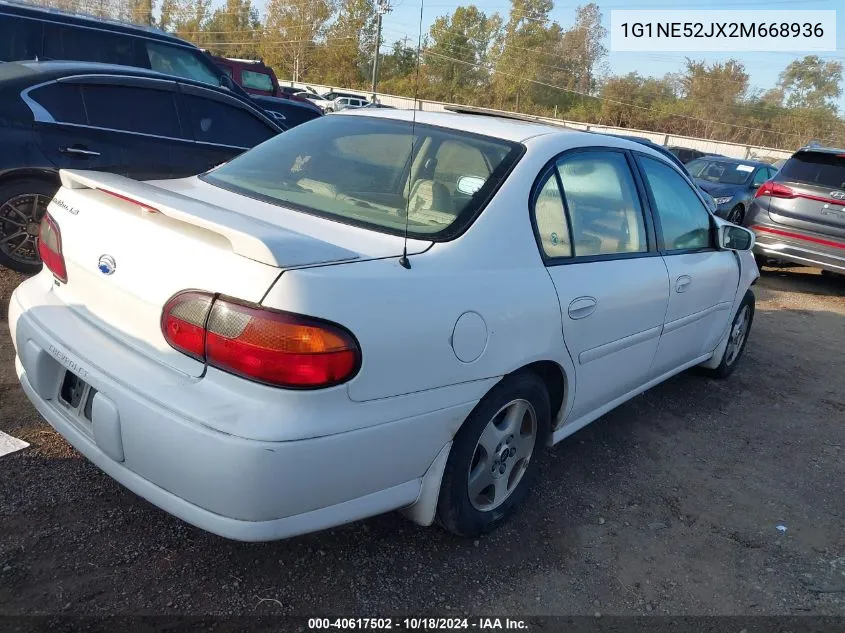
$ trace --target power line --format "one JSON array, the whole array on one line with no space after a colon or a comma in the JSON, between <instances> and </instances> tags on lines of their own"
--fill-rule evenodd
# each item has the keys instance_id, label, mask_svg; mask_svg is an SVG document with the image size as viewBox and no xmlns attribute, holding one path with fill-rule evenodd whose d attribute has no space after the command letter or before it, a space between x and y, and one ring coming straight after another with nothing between
<instances>
[{"instance_id":1,"label":"power line","mask_svg":"<svg viewBox=\"0 0 845 633\"><path fill-rule=\"evenodd\" d=\"M689 115L668 112L664 113L658 112L651 108L594 95L535 80L527 79L514 74L501 71L475 63L469 62L443 55L427 49L422 49L421 54L432 55L472 66L485 68L490 72L513 78L522 81L555 89L585 97L638 109L700 122L727 126L734 128L785 136L797 136L795 134L745 126L700 118Z\"/></svg>"}]
</instances>

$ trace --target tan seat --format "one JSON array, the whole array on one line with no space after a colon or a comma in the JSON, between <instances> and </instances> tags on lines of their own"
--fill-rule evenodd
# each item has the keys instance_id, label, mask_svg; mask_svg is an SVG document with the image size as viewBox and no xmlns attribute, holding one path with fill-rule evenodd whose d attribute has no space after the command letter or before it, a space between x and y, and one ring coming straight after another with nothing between
<instances>
[{"instance_id":1,"label":"tan seat","mask_svg":"<svg viewBox=\"0 0 845 633\"><path fill-rule=\"evenodd\" d=\"M296 182L298 186L315 194L333 198L337 198L337 190L333 185L307 178L303 178Z\"/></svg>"}]
</instances>

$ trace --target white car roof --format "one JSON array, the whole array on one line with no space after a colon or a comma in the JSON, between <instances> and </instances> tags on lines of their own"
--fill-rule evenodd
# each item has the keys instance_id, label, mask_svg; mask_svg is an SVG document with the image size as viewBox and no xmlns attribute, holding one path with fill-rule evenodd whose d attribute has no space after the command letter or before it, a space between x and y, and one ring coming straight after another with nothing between
<instances>
[{"instance_id":1,"label":"white car roof","mask_svg":"<svg viewBox=\"0 0 845 633\"><path fill-rule=\"evenodd\" d=\"M592 139L591 142L595 143L595 135L565 128L551 124L485 115L444 112L419 111L395 109L375 109L364 112L357 111L343 112L344 116L368 116L400 120L411 122L414 118L419 123L432 125L494 137L516 142L521 142L537 136L550 134L582 136ZM607 136L608 141L617 140ZM617 145L609 141L607 145Z\"/></svg>"}]
</instances>

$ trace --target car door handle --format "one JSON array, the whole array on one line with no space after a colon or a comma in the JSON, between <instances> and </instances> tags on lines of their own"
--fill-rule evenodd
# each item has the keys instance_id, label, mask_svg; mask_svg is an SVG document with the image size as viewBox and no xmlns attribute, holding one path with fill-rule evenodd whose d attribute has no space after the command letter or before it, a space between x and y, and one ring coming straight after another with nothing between
<instances>
[{"instance_id":1,"label":"car door handle","mask_svg":"<svg viewBox=\"0 0 845 633\"><path fill-rule=\"evenodd\" d=\"M69 154L77 156L92 157L98 157L101 155L100 152L79 147L65 147L58 150L62 153Z\"/></svg>"},{"instance_id":2,"label":"car door handle","mask_svg":"<svg viewBox=\"0 0 845 633\"><path fill-rule=\"evenodd\" d=\"M692 279L689 275L683 275L678 277L676 281L676 287L675 285L676 292L681 293L686 291L689 287L691 285Z\"/></svg>"},{"instance_id":3,"label":"car door handle","mask_svg":"<svg viewBox=\"0 0 845 633\"><path fill-rule=\"evenodd\" d=\"M597 304L597 299L585 296L574 299L570 304L568 308L568 314L570 318L575 320L585 318L591 315L596 310Z\"/></svg>"}]
</instances>

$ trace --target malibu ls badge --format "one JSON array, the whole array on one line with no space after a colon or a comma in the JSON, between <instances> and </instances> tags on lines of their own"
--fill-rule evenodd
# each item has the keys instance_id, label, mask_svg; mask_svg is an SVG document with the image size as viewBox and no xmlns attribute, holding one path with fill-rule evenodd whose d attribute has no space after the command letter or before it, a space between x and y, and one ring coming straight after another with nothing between
<instances>
[{"instance_id":1,"label":"malibu ls badge","mask_svg":"<svg viewBox=\"0 0 845 633\"><path fill-rule=\"evenodd\" d=\"M115 260L112 256L104 254L99 258L98 265L98 269L105 275L110 275L114 273L116 269L116 264Z\"/></svg>"}]
</instances>

